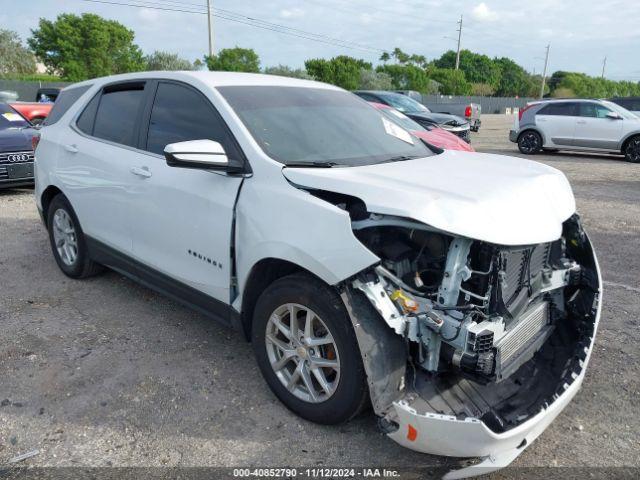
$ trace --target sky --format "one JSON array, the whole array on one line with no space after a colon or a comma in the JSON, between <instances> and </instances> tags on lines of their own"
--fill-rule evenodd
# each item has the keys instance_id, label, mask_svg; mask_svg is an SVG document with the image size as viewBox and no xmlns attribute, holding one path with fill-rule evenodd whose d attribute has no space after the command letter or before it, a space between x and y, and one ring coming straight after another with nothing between
<instances>
[{"instance_id":1,"label":"sky","mask_svg":"<svg viewBox=\"0 0 640 480\"><path fill-rule=\"evenodd\" d=\"M238 46L252 48L259 54L262 66L285 65L301 68L307 58L329 58L336 55L346 54L377 63L382 51L400 47L404 52L425 55L429 60L438 57L447 50L456 48L458 20L463 15L462 47L493 57L509 56L530 72L540 73L543 68L546 45L551 44L548 73L558 70L577 71L599 76L606 56L605 78L640 81L640 31L637 22L640 17L640 1L636 0L368 0L212 0L213 7L225 15L236 14L297 29L297 34L324 39L328 37L348 43L352 48L313 41L214 17L214 49ZM91 12L122 23L135 32L135 41L146 54L162 49L192 60L202 57L208 50L207 25L205 10L206 0L150 0L136 3L165 8L202 10L202 14L158 10L76 0L0 0L0 28L15 29L24 41L41 18L54 19L58 14ZM102 0L117 3L133 3L133 0Z\"/></svg>"}]
</instances>

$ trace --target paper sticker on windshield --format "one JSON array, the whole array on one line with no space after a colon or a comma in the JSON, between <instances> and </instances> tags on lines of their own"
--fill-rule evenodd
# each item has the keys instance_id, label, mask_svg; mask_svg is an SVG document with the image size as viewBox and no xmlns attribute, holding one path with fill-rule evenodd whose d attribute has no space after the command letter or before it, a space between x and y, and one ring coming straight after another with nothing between
<instances>
[{"instance_id":1,"label":"paper sticker on windshield","mask_svg":"<svg viewBox=\"0 0 640 480\"><path fill-rule=\"evenodd\" d=\"M24 120L21 116L15 113L11 112L7 112L2 114L3 117L10 122L23 122Z\"/></svg>"},{"instance_id":2,"label":"paper sticker on windshield","mask_svg":"<svg viewBox=\"0 0 640 480\"><path fill-rule=\"evenodd\" d=\"M403 141L412 145L414 144L413 139L409 132L392 122L383 117L382 118L383 125L387 134L391 135Z\"/></svg>"}]
</instances>

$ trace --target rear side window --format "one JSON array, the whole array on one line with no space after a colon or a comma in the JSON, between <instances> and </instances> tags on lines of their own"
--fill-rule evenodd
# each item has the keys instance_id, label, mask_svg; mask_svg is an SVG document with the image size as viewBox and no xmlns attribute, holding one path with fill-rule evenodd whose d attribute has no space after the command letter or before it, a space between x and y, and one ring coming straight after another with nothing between
<instances>
[{"instance_id":1,"label":"rear side window","mask_svg":"<svg viewBox=\"0 0 640 480\"><path fill-rule=\"evenodd\" d=\"M207 139L219 142L224 148L229 158L239 160L241 155L237 146L220 115L203 95L190 88L178 84L161 82L158 86L150 117L146 149L151 152L162 155L167 144L185 141Z\"/></svg>"},{"instance_id":2,"label":"rear side window","mask_svg":"<svg viewBox=\"0 0 640 480\"><path fill-rule=\"evenodd\" d=\"M144 84L128 84L108 87L104 90L98 105L93 130L93 136L116 143L129 146L137 146L137 140L135 135L141 105L144 99Z\"/></svg>"},{"instance_id":3,"label":"rear side window","mask_svg":"<svg viewBox=\"0 0 640 480\"><path fill-rule=\"evenodd\" d=\"M55 124L69 109L92 85L83 86L62 90L58 96L53 106L51 111L45 120L44 125L46 126Z\"/></svg>"},{"instance_id":4,"label":"rear side window","mask_svg":"<svg viewBox=\"0 0 640 480\"><path fill-rule=\"evenodd\" d=\"M577 104L568 102L566 103L551 103L542 108L536 115L545 115L568 116L577 116L576 108Z\"/></svg>"}]
</instances>

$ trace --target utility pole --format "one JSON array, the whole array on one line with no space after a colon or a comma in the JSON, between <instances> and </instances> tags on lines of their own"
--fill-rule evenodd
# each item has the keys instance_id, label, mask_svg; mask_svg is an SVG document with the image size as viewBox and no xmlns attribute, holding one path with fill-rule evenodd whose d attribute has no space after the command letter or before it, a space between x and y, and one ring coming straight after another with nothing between
<instances>
[{"instance_id":1,"label":"utility pole","mask_svg":"<svg viewBox=\"0 0 640 480\"><path fill-rule=\"evenodd\" d=\"M456 22L459 24L458 33L457 52L456 57L455 70L459 69L460 54L461 44L461 38L462 26L463 18L462 14L461 14L459 22Z\"/></svg>"},{"instance_id":2,"label":"utility pole","mask_svg":"<svg viewBox=\"0 0 640 480\"><path fill-rule=\"evenodd\" d=\"M543 98L544 94L544 89L545 85L546 77L548 62L550 46L550 44L548 44L546 48L546 53L545 58L544 69L542 79L540 95L540 98Z\"/></svg>"},{"instance_id":3,"label":"utility pole","mask_svg":"<svg viewBox=\"0 0 640 480\"><path fill-rule=\"evenodd\" d=\"M207 12L208 30L208 34L209 56L212 57L214 53L214 46L213 37L212 24L211 13L212 15L211 4L211 0L207 0Z\"/></svg>"},{"instance_id":4,"label":"utility pole","mask_svg":"<svg viewBox=\"0 0 640 480\"><path fill-rule=\"evenodd\" d=\"M604 79L606 63L607 59L607 58L605 55L603 62L601 78Z\"/></svg>"}]
</instances>

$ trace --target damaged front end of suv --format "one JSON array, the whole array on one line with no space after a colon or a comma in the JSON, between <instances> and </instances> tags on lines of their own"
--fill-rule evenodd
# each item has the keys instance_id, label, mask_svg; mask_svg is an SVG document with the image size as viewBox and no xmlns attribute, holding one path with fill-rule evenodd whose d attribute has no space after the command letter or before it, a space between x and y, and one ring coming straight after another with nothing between
<instances>
[{"instance_id":1,"label":"damaged front end of suv","mask_svg":"<svg viewBox=\"0 0 640 480\"><path fill-rule=\"evenodd\" d=\"M374 408L389 436L403 445L422 452L461 457L474 456L487 457L482 466L495 469L509 463L542 431L573 396L582 380L596 329L600 298L600 280L596 258L577 214L565 221L559 240L535 245L503 246L444 233L421 223L397 217L373 214L352 222L356 237L382 260L378 265L354 277L342 293L355 325L369 379ZM390 329L383 333L371 320L369 306L373 306Z\"/></svg>"},{"instance_id":2,"label":"damaged front end of suv","mask_svg":"<svg viewBox=\"0 0 640 480\"><path fill-rule=\"evenodd\" d=\"M482 457L480 464L450 474L450 479L483 473L508 465L548 426L579 390L590 355L601 310L601 279L595 252L575 210L575 201L566 178L559 171L543 165L503 156L450 152L436 158L401 163L326 172L288 172L288 180L348 214L353 235L380 260L338 285L354 327L367 376L372 404L384 431L399 444L421 452L456 457Z\"/></svg>"}]
</instances>

